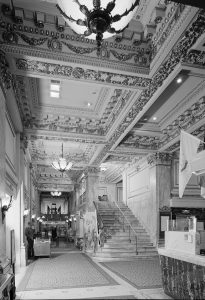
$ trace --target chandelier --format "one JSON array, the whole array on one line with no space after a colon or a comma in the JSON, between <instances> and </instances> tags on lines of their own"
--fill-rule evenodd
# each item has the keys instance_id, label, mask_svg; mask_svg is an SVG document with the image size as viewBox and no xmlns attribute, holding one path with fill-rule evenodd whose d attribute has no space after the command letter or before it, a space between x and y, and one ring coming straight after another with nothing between
<instances>
[{"instance_id":1,"label":"chandelier","mask_svg":"<svg viewBox=\"0 0 205 300\"><path fill-rule=\"evenodd\" d=\"M61 196L62 192L56 191L52 191L51 194L52 196L57 197Z\"/></svg>"},{"instance_id":2,"label":"chandelier","mask_svg":"<svg viewBox=\"0 0 205 300\"><path fill-rule=\"evenodd\" d=\"M66 171L70 169L72 166L72 162L67 162L65 158L63 156L63 143L62 146L62 157L59 157L59 159L55 161L53 161L52 166L52 167L58 171L62 172L62 174Z\"/></svg>"},{"instance_id":3,"label":"chandelier","mask_svg":"<svg viewBox=\"0 0 205 300\"><path fill-rule=\"evenodd\" d=\"M73 31L90 39L96 39L97 43L97 54L100 55L100 50L102 43L103 38L108 38L116 34L123 32L125 28L127 28L129 23L133 17L140 0L86 0L82 1L76 0L57 0L58 4L56 6L66 21Z\"/></svg>"}]
</instances>

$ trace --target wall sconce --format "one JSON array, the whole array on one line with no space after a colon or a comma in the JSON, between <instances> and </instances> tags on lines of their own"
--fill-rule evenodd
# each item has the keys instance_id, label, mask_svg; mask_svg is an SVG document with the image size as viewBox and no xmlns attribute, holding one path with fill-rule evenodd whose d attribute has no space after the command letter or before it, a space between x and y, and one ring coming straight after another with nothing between
<instances>
[{"instance_id":1,"label":"wall sconce","mask_svg":"<svg viewBox=\"0 0 205 300\"><path fill-rule=\"evenodd\" d=\"M36 218L36 214L33 214L31 218L34 220Z\"/></svg>"},{"instance_id":2,"label":"wall sconce","mask_svg":"<svg viewBox=\"0 0 205 300\"><path fill-rule=\"evenodd\" d=\"M8 211L12 204L13 198L13 196L10 196L6 194L4 198L2 198L2 209L1 207L2 215L2 221L4 221L7 210Z\"/></svg>"}]
</instances>

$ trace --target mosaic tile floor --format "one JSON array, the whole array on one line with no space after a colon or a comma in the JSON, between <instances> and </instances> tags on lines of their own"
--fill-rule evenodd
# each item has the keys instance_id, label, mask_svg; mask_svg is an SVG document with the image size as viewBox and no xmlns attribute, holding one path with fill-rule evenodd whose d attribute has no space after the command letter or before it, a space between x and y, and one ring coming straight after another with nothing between
<instances>
[{"instance_id":1,"label":"mosaic tile floor","mask_svg":"<svg viewBox=\"0 0 205 300\"><path fill-rule=\"evenodd\" d=\"M161 270L159 261L160 260L158 258L147 260L123 261L117 261L100 263L109 269L110 270L116 273L117 275L126 280L131 284L135 286L139 289L147 288L157 288L162 287Z\"/></svg>"},{"instance_id":2,"label":"mosaic tile floor","mask_svg":"<svg viewBox=\"0 0 205 300\"><path fill-rule=\"evenodd\" d=\"M54 257L46 258L40 258L32 263L29 267L27 271L24 279L21 284L18 288L19 291L24 290L39 290L46 289L69 288L79 287L94 286L99 286L104 285L117 284L116 282L92 261L89 257L82 253L64 253L66 254L56 255Z\"/></svg>"}]
</instances>

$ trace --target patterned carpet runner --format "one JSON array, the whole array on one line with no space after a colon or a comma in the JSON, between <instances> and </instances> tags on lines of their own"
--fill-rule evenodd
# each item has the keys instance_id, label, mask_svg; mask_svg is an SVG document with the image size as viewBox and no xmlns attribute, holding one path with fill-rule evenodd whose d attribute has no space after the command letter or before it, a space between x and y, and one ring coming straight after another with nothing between
<instances>
[{"instance_id":1,"label":"patterned carpet runner","mask_svg":"<svg viewBox=\"0 0 205 300\"><path fill-rule=\"evenodd\" d=\"M117 261L100 263L104 266L119 276L126 281L139 289L150 289L162 287L161 270L159 261L158 257L154 259L147 259L149 260L140 259L133 261Z\"/></svg>"},{"instance_id":2,"label":"patterned carpet runner","mask_svg":"<svg viewBox=\"0 0 205 300\"><path fill-rule=\"evenodd\" d=\"M18 288L18 291L41 290L48 289L69 288L80 287L113 285L117 285L118 283L114 281L111 277L88 257L82 253L66 253L64 254L54 255L49 258L40 258L35 261L29 265L28 269L23 279Z\"/></svg>"}]
</instances>

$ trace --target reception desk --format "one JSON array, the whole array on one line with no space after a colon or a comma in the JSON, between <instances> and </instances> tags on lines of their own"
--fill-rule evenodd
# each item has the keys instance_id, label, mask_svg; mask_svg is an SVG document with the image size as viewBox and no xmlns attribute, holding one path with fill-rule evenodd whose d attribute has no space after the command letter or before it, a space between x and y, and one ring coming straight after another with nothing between
<instances>
[{"instance_id":1,"label":"reception desk","mask_svg":"<svg viewBox=\"0 0 205 300\"><path fill-rule=\"evenodd\" d=\"M186 253L182 251L170 250L163 248L159 248L158 251L159 254L162 273L162 282L165 293L175 299L205 299L205 256L202 256L194 254Z\"/></svg>"},{"instance_id":2,"label":"reception desk","mask_svg":"<svg viewBox=\"0 0 205 300\"><path fill-rule=\"evenodd\" d=\"M50 256L51 253L50 246L51 243L49 239L38 239L34 240L34 256Z\"/></svg>"}]
</instances>

